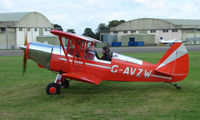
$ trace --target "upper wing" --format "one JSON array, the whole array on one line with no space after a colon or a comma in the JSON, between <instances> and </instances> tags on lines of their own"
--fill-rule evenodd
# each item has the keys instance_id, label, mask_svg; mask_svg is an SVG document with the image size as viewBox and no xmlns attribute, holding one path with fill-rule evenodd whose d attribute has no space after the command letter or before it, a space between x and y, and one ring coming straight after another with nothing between
<instances>
[{"instance_id":1,"label":"upper wing","mask_svg":"<svg viewBox=\"0 0 200 120\"><path fill-rule=\"evenodd\" d=\"M76 39L81 40L92 42L102 42L93 38L81 35L73 34L74 33L65 32L58 30L51 30L50 32L53 34L61 37L72 38Z\"/></svg>"}]
</instances>

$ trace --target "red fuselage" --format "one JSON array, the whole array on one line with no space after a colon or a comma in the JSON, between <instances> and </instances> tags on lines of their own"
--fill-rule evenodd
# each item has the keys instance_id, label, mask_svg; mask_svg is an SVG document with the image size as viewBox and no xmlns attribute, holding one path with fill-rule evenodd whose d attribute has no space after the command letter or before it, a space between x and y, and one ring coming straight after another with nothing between
<instances>
[{"instance_id":1,"label":"red fuselage","mask_svg":"<svg viewBox=\"0 0 200 120\"><path fill-rule=\"evenodd\" d=\"M68 54L69 63L66 58L66 57L60 47L53 46L39 43L29 43L26 51L28 52L29 58L35 61L41 66L53 71L64 73L68 73L72 71L75 73L85 73L85 76L90 75L94 76L102 81L102 80L111 81L127 81L150 82L176 82L182 80L187 76L189 65L188 55L186 51L184 54L175 54L179 56L173 56L177 49L183 49L183 44L179 43L173 48L169 49L162 59L157 64L153 64L137 59L122 55L121 54L113 53L112 61L108 61L102 60L97 59L95 55L88 57L85 53L84 61L79 57L74 57L70 54ZM35 46L39 46L39 50L37 47ZM80 79L77 81L81 81ZM73 62L73 67L72 65Z\"/></svg>"}]
</instances>

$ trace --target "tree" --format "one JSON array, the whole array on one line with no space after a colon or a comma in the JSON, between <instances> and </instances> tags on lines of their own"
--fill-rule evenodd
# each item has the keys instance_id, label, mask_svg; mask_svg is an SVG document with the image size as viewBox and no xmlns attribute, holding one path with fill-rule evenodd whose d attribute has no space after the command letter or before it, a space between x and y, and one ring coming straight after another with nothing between
<instances>
[{"instance_id":1,"label":"tree","mask_svg":"<svg viewBox=\"0 0 200 120\"><path fill-rule=\"evenodd\" d=\"M73 29L67 29L67 32L74 33L75 33L75 30Z\"/></svg>"},{"instance_id":2,"label":"tree","mask_svg":"<svg viewBox=\"0 0 200 120\"><path fill-rule=\"evenodd\" d=\"M120 24L125 22L125 20L111 20L113 21L109 21L109 25L108 26L109 28L114 27Z\"/></svg>"},{"instance_id":3,"label":"tree","mask_svg":"<svg viewBox=\"0 0 200 120\"><path fill-rule=\"evenodd\" d=\"M111 27L114 27L122 23L127 22L124 20L113 20L108 22L110 23L107 25L105 23L101 23L99 24L97 29L96 32L96 37L95 38L99 40L100 38L100 33L108 33L109 32Z\"/></svg>"},{"instance_id":4,"label":"tree","mask_svg":"<svg viewBox=\"0 0 200 120\"><path fill-rule=\"evenodd\" d=\"M91 28L85 28L83 35L86 36L94 38L96 38L95 34L94 33Z\"/></svg>"},{"instance_id":5,"label":"tree","mask_svg":"<svg viewBox=\"0 0 200 120\"><path fill-rule=\"evenodd\" d=\"M100 23L98 26L97 30L95 31L100 32L109 32L109 30L108 26L104 23Z\"/></svg>"},{"instance_id":6,"label":"tree","mask_svg":"<svg viewBox=\"0 0 200 120\"><path fill-rule=\"evenodd\" d=\"M95 36L96 34L96 39L100 40L100 33L105 33L109 32L109 30L108 26L104 23L100 23L98 26L97 31L96 29L96 33Z\"/></svg>"},{"instance_id":7,"label":"tree","mask_svg":"<svg viewBox=\"0 0 200 120\"><path fill-rule=\"evenodd\" d=\"M121 23L127 22L124 20L120 20Z\"/></svg>"},{"instance_id":8,"label":"tree","mask_svg":"<svg viewBox=\"0 0 200 120\"><path fill-rule=\"evenodd\" d=\"M60 25L56 24L52 25L54 26L54 29L63 31L62 27Z\"/></svg>"}]
</instances>

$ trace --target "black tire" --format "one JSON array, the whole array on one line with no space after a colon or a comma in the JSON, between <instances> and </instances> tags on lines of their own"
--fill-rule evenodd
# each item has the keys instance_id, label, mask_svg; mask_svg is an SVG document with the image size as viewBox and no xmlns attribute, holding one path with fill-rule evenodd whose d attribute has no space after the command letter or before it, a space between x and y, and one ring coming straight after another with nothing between
<instances>
[{"instance_id":1,"label":"black tire","mask_svg":"<svg viewBox=\"0 0 200 120\"><path fill-rule=\"evenodd\" d=\"M176 86L176 89L181 89L181 87L180 86Z\"/></svg>"},{"instance_id":2,"label":"black tire","mask_svg":"<svg viewBox=\"0 0 200 120\"><path fill-rule=\"evenodd\" d=\"M176 84L178 83L175 83L176 90L177 89L181 89L181 87Z\"/></svg>"},{"instance_id":3,"label":"black tire","mask_svg":"<svg viewBox=\"0 0 200 120\"><path fill-rule=\"evenodd\" d=\"M60 94L58 93L60 93L60 89L59 85L58 85L55 83L51 83L47 85L46 89L46 93L50 95Z\"/></svg>"},{"instance_id":4,"label":"black tire","mask_svg":"<svg viewBox=\"0 0 200 120\"><path fill-rule=\"evenodd\" d=\"M65 88L69 88L69 80L65 79L61 84L61 87Z\"/></svg>"}]
</instances>

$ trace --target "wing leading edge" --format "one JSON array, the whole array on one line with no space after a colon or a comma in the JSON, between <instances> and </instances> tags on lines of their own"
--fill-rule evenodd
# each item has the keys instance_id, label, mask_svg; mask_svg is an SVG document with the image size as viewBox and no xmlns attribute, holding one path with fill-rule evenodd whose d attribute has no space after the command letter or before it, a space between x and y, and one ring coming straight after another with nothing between
<instances>
[{"instance_id":1,"label":"wing leading edge","mask_svg":"<svg viewBox=\"0 0 200 120\"><path fill-rule=\"evenodd\" d=\"M81 35L71 33L67 32L65 32L58 30L51 30L50 32L55 35L62 37L71 38L77 40L82 40L92 42L102 42L93 38Z\"/></svg>"},{"instance_id":2,"label":"wing leading edge","mask_svg":"<svg viewBox=\"0 0 200 120\"><path fill-rule=\"evenodd\" d=\"M74 73L64 73L63 75L64 77L78 81L91 83L94 84L99 84L101 81L102 80L92 75L90 75L82 73L78 73L72 72Z\"/></svg>"}]
</instances>

